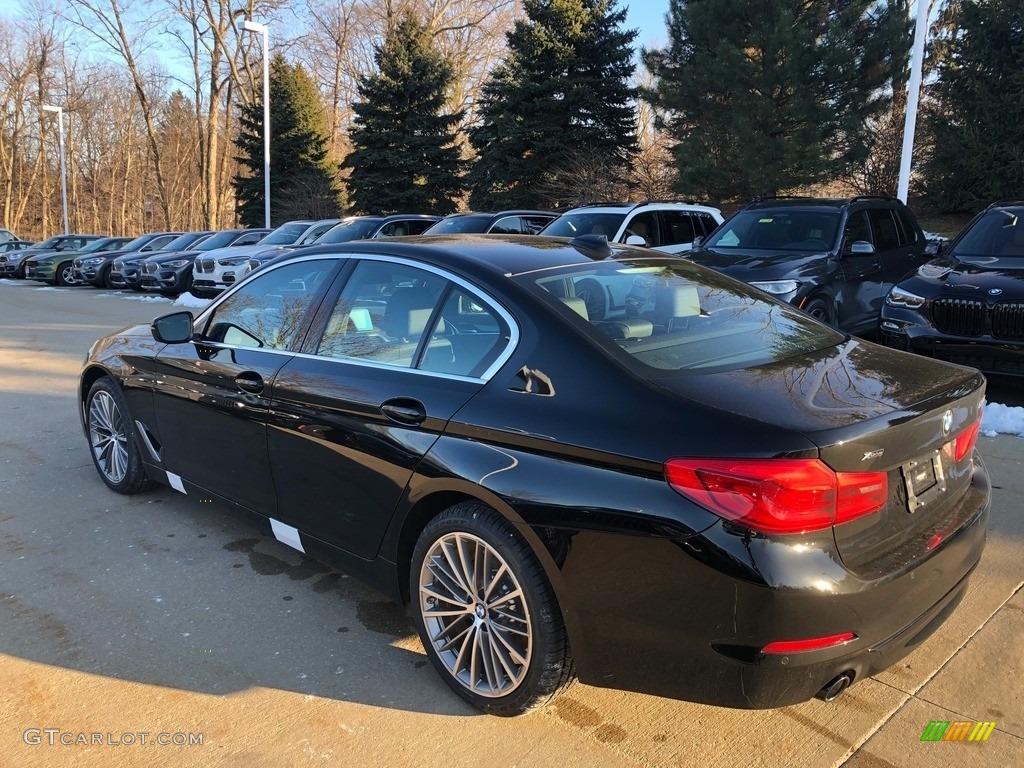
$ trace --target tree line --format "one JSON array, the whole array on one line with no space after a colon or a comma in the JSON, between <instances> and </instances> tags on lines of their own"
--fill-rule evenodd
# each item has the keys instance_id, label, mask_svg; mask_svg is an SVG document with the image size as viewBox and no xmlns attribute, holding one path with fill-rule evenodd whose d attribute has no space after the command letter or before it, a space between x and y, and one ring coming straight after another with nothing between
<instances>
[{"instance_id":1,"label":"tree line","mask_svg":"<svg viewBox=\"0 0 1024 768\"><path fill-rule=\"evenodd\" d=\"M612 0L271 0L25 0L19 13L0 18L0 223L27 237L43 237L60 228L60 185L55 122L40 106L54 103L65 109L70 217L74 230L121 233L168 228L198 229L262 223L262 88L259 38L237 30L243 17L267 22L271 31L271 200L274 224L289 218L404 211L445 213L465 208L560 207L601 200L685 197L726 205L769 194L804 192L894 194L897 181L912 28L908 0L772 0L670 0L665 45L634 54L636 31L625 27L625 10ZM911 195L941 210L974 210L995 199L1019 196L1022 183L1024 72L1018 65L1024 45L1020 0L948 0L937 10L930 34Z\"/></svg>"}]
</instances>

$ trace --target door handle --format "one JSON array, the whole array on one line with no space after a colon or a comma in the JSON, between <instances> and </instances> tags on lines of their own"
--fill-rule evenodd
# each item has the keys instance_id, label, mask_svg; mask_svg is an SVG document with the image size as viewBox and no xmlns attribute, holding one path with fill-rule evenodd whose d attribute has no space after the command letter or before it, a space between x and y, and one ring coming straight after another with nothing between
<instances>
[{"instance_id":1,"label":"door handle","mask_svg":"<svg viewBox=\"0 0 1024 768\"><path fill-rule=\"evenodd\" d=\"M238 389L246 393L257 394L261 394L265 387L265 383L262 377L258 373L251 371L246 371L237 375L234 380Z\"/></svg>"},{"instance_id":2,"label":"door handle","mask_svg":"<svg viewBox=\"0 0 1024 768\"><path fill-rule=\"evenodd\" d=\"M404 424L421 424L426 418L426 411L424 405L417 400L409 398L395 398L384 403L380 407L381 412L391 420Z\"/></svg>"}]
</instances>

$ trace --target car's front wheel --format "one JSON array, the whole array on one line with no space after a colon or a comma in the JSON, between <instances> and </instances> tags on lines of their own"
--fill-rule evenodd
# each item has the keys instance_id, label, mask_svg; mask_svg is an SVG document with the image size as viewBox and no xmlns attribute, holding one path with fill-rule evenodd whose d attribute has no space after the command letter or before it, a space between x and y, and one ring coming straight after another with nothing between
<instances>
[{"instance_id":1,"label":"car's front wheel","mask_svg":"<svg viewBox=\"0 0 1024 768\"><path fill-rule=\"evenodd\" d=\"M75 283L73 263L69 262L65 262L58 265L55 271L55 283L59 286L67 286Z\"/></svg>"},{"instance_id":2,"label":"car's front wheel","mask_svg":"<svg viewBox=\"0 0 1024 768\"><path fill-rule=\"evenodd\" d=\"M836 323L836 314L834 306L831 301L821 296L816 296L804 308L805 312L816 319L828 325L835 327Z\"/></svg>"},{"instance_id":3,"label":"car's front wheel","mask_svg":"<svg viewBox=\"0 0 1024 768\"><path fill-rule=\"evenodd\" d=\"M417 628L430 661L447 684L465 700L485 713L506 716L517 715L545 705L574 681L574 669L568 637L555 595L535 554L513 526L492 508L476 502L461 502L429 521L415 547L410 570L411 594Z\"/></svg>"},{"instance_id":4,"label":"car's front wheel","mask_svg":"<svg viewBox=\"0 0 1024 768\"><path fill-rule=\"evenodd\" d=\"M90 389L85 402L86 421L91 452L95 467L106 485L118 493L133 494L151 488L153 483L146 474L136 439L136 430L123 395L115 383L108 376L97 380Z\"/></svg>"}]
</instances>

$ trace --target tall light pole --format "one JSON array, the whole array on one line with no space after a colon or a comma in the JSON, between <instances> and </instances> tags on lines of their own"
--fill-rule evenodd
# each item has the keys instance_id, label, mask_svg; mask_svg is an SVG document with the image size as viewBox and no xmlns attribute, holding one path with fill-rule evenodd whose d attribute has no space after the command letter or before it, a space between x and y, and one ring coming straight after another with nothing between
<instances>
[{"instance_id":1,"label":"tall light pole","mask_svg":"<svg viewBox=\"0 0 1024 768\"><path fill-rule=\"evenodd\" d=\"M58 117L58 130L59 158L61 174L63 223L64 234L69 234L69 224L67 194L67 178L64 139L63 116L63 111L62 107L49 105L42 105L41 108L44 112L56 113Z\"/></svg>"},{"instance_id":2,"label":"tall light pole","mask_svg":"<svg viewBox=\"0 0 1024 768\"><path fill-rule=\"evenodd\" d=\"M917 0L917 12L915 34L911 57L911 70L909 80L897 196L905 204L908 197L913 147L916 128L916 123L923 69L924 52L928 28L928 20L931 4L928 0Z\"/></svg>"},{"instance_id":3,"label":"tall light pole","mask_svg":"<svg viewBox=\"0 0 1024 768\"><path fill-rule=\"evenodd\" d=\"M262 34L263 76L263 133L264 155L264 199L265 219L264 226L269 229L271 225L270 202L270 104L269 81L268 34L268 26L247 19L240 26L240 31Z\"/></svg>"}]
</instances>

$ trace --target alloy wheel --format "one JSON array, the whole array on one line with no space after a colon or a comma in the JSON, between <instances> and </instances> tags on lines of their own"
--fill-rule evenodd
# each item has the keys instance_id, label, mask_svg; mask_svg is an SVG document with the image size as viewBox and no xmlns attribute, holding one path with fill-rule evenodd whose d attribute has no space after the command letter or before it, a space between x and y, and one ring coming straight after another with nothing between
<instances>
[{"instance_id":1,"label":"alloy wheel","mask_svg":"<svg viewBox=\"0 0 1024 768\"><path fill-rule=\"evenodd\" d=\"M117 484L123 481L128 470L127 436L121 411L114 399L107 391L97 391L89 404L89 428L90 444L99 469L110 483Z\"/></svg>"},{"instance_id":2,"label":"alloy wheel","mask_svg":"<svg viewBox=\"0 0 1024 768\"><path fill-rule=\"evenodd\" d=\"M482 538L463 532L453 532L440 537L434 542L423 561L419 579L419 605L430 643L447 670L463 687L480 696L491 698L504 696L518 688L528 673L533 649L533 628L521 585L504 559Z\"/></svg>"}]
</instances>

